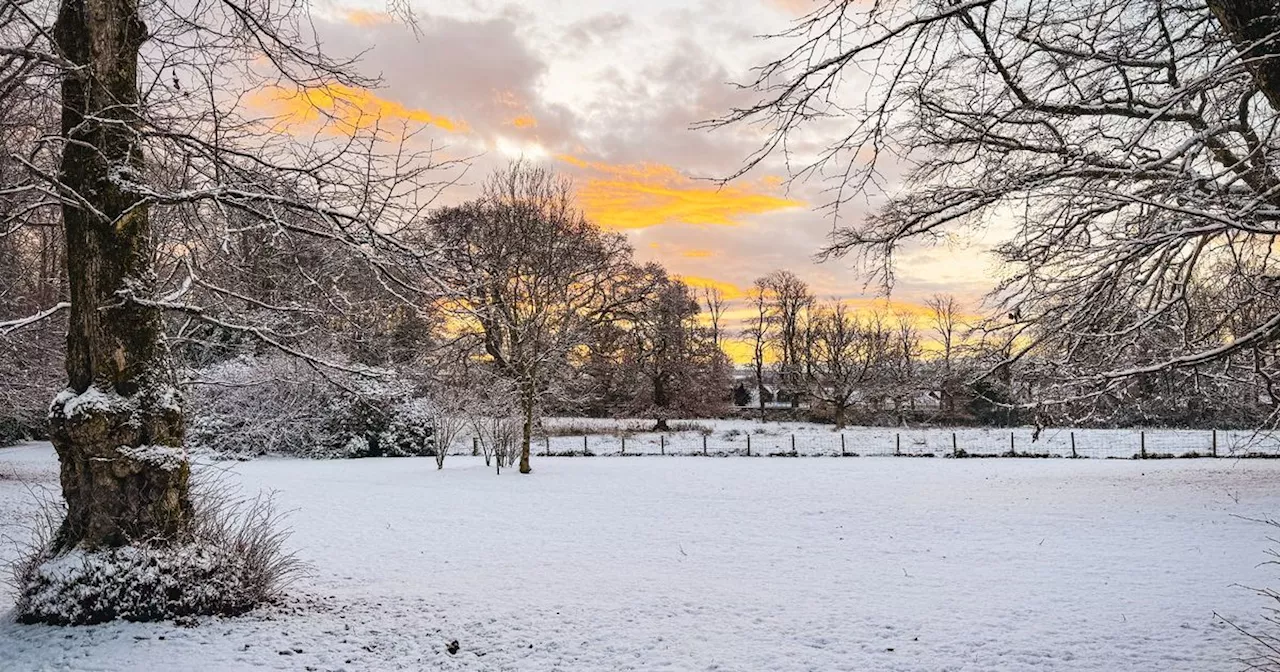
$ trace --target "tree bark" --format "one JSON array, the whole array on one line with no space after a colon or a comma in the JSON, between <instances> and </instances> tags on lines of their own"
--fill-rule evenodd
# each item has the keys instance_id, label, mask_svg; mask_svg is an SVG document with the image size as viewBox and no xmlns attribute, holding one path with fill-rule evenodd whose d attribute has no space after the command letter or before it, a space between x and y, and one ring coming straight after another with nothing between
<instances>
[{"instance_id":1,"label":"tree bark","mask_svg":"<svg viewBox=\"0 0 1280 672\"><path fill-rule=\"evenodd\" d=\"M137 61L147 31L139 16L137 0L62 0L53 33L62 55L81 67L63 73L61 128L65 139L59 174L64 187L79 203L63 205L71 309L67 339L68 388L54 399L50 412L51 438L58 453L67 514L55 541L55 550L122 545L141 540L172 539L184 529L190 517L187 462L182 452L182 412L159 308L132 300L151 296L155 281L148 207L129 184L141 180L143 159L137 139L138 113Z\"/></svg>"},{"instance_id":2,"label":"tree bark","mask_svg":"<svg viewBox=\"0 0 1280 672\"><path fill-rule=\"evenodd\" d=\"M1273 0L1208 0L1207 4L1222 26L1226 34L1235 45L1253 76L1255 82L1274 110L1280 111L1280 4Z\"/></svg>"},{"instance_id":3,"label":"tree bark","mask_svg":"<svg viewBox=\"0 0 1280 672\"><path fill-rule=\"evenodd\" d=\"M527 474L531 473L530 458L530 452L532 436L534 405L534 399L531 391L526 391L522 396L522 407L523 419L521 453L518 473Z\"/></svg>"},{"instance_id":4,"label":"tree bark","mask_svg":"<svg viewBox=\"0 0 1280 672\"><path fill-rule=\"evenodd\" d=\"M653 376L653 405L658 415L655 419L655 431L664 432L669 430L666 414L670 402L666 385L668 374L664 373Z\"/></svg>"}]
</instances>

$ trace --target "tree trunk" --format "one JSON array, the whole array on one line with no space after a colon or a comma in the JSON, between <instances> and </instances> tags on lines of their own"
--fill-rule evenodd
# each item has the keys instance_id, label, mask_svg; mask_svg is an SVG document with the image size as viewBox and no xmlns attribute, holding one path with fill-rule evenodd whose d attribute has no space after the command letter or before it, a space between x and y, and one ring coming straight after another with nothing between
<instances>
[{"instance_id":1,"label":"tree trunk","mask_svg":"<svg viewBox=\"0 0 1280 672\"><path fill-rule=\"evenodd\" d=\"M531 391L526 391L522 396L522 407L523 419L521 453L518 473L527 474L531 472L530 459L530 452L533 426L534 400Z\"/></svg>"},{"instance_id":2,"label":"tree trunk","mask_svg":"<svg viewBox=\"0 0 1280 672\"><path fill-rule=\"evenodd\" d=\"M845 415L846 411L844 405L838 403L834 405L834 422L837 430L843 429L845 425Z\"/></svg>"},{"instance_id":3,"label":"tree trunk","mask_svg":"<svg viewBox=\"0 0 1280 672\"><path fill-rule=\"evenodd\" d=\"M1256 84L1268 100L1274 110L1280 111L1280 11L1275 0L1208 0L1207 4L1241 54L1241 59L1247 62Z\"/></svg>"},{"instance_id":4,"label":"tree trunk","mask_svg":"<svg viewBox=\"0 0 1280 672\"><path fill-rule=\"evenodd\" d=\"M54 399L50 412L50 435L58 453L67 514L55 541L56 550L117 546L140 540L174 539L189 521L188 464L182 451L182 412L159 309L131 300L151 296L155 283L148 208L127 183L141 179L143 160L137 140L137 65L139 49L146 36L136 0L62 0L53 34L62 54L82 68L63 74L61 128L65 138L59 179L82 203L63 205L71 307L65 360L70 385Z\"/></svg>"},{"instance_id":5,"label":"tree trunk","mask_svg":"<svg viewBox=\"0 0 1280 672\"><path fill-rule=\"evenodd\" d=\"M666 415L669 402L667 387L667 374L658 374L653 377L653 404L658 416L656 419L655 431L664 432L669 430Z\"/></svg>"}]
</instances>

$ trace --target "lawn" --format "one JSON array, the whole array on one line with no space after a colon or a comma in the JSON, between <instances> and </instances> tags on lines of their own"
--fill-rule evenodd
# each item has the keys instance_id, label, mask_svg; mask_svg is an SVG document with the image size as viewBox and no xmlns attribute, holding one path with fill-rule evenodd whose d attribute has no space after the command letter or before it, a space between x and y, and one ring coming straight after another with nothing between
<instances>
[{"instance_id":1,"label":"lawn","mask_svg":"<svg viewBox=\"0 0 1280 672\"><path fill-rule=\"evenodd\" d=\"M496 474L472 457L452 457L441 472L430 458L333 461L270 459L216 465L248 491L273 490L296 532L290 543L312 567L286 604L236 619L203 619L197 625L123 624L67 629L0 624L0 668L7 670L245 669L332 670L436 669L462 670L1239 670L1249 643L1222 619L1256 629L1268 603L1246 587L1280 586L1280 572L1265 562L1270 528L1245 519L1280 514L1280 462L1269 460L979 460L864 458L759 459L654 457L536 458L534 475ZM0 520L20 520L32 510L32 489L56 488L56 461L47 443L0 449Z\"/></svg>"}]
</instances>

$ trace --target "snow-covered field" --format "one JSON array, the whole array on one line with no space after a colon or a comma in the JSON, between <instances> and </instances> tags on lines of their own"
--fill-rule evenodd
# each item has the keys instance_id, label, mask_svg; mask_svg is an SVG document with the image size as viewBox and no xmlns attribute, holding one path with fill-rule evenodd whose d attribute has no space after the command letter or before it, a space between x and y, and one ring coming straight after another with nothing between
<instances>
[{"instance_id":1,"label":"snow-covered field","mask_svg":"<svg viewBox=\"0 0 1280 672\"><path fill-rule=\"evenodd\" d=\"M1000 455L1013 449L1020 454L1071 456L1074 444L1076 457L1130 458L1146 449L1148 455L1216 454L1221 457L1260 454L1280 456L1280 434L1249 431L1149 429L1082 429L1046 428L1035 438L1033 428L925 428L849 427L836 431L833 426L802 422L708 419L670 421L673 432L660 434L653 432L654 420L574 418L546 418L544 424L552 436L536 446L538 451L557 453L582 452L584 435L588 451L598 455L629 454L702 454L704 447L708 455L767 455L793 452L803 455L887 455L891 454L949 456L955 448L973 455Z\"/></svg>"},{"instance_id":2,"label":"snow-covered field","mask_svg":"<svg viewBox=\"0 0 1280 672\"><path fill-rule=\"evenodd\" d=\"M429 458L326 461L267 459L226 465L246 489L275 489L296 530L292 543L314 568L288 605L232 620L208 619L191 628L167 624L118 624L72 629L0 625L0 669L9 670L613 670L1183 670L1196 672L1237 670L1250 645L1214 614L1248 627L1257 626L1267 602L1241 586L1280 586L1280 572L1264 564L1269 528L1243 518L1280 515L1280 462L1267 460L1170 460L716 459L537 458L532 476L496 474L471 457L452 457L441 472ZM11 521L31 510L30 487L56 485L54 456L46 444L0 449L0 520ZM456 638L461 648L452 656L445 647Z\"/></svg>"}]
</instances>

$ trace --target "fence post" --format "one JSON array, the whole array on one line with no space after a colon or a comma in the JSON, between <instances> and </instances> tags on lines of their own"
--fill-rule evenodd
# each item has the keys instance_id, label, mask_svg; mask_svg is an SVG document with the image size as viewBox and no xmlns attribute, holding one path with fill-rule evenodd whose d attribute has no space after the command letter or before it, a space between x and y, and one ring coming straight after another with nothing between
<instances>
[{"instance_id":1,"label":"fence post","mask_svg":"<svg viewBox=\"0 0 1280 672\"><path fill-rule=\"evenodd\" d=\"M665 435L660 434L660 451L662 455L665 455Z\"/></svg>"},{"instance_id":2,"label":"fence post","mask_svg":"<svg viewBox=\"0 0 1280 672\"><path fill-rule=\"evenodd\" d=\"M793 433L791 436L791 441L792 455L795 456L797 455L795 434Z\"/></svg>"},{"instance_id":3,"label":"fence post","mask_svg":"<svg viewBox=\"0 0 1280 672\"><path fill-rule=\"evenodd\" d=\"M544 436L544 456L550 456L550 447L549 436Z\"/></svg>"},{"instance_id":4,"label":"fence post","mask_svg":"<svg viewBox=\"0 0 1280 672\"><path fill-rule=\"evenodd\" d=\"M1010 431L1010 452L1011 456L1016 456L1015 441L1014 431Z\"/></svg>"},{"instance_id":5,"label":"fence post","mask_svg":"<svg viewBox=\"0 0 1280 672\"><path fill-rule=\"evenodd\" d=\"M846 452L846 448L845 435L841 433L841 456L843 457L847 456Z\"/></svg>"},{"instance_id":6,"label":"fence post","mask_svg":"<svg viewBox=\"0 0 1280 672\"><path fill-rule=\"evenodd\" d=\"M1217 433L1216 429L1212 429L1212 456L1217 458L1217 447L1218 443L1217 438Z\"/></svg>"},{"instance_id":7,"label":"fence post","mask_svg":"<svg viewBox=\"0 0 1280 672\"><path fill-rule=\"evenodd\" d=\"M479 454L478 443L478 437L473 436L473 451L472 456L476 456Z\"/></svg>"},{"instance_id":8,"label":"fence post","mask_svg":"<svg viewBox=\"0 0 1280 672\"><path fill-rule=\"evenodd\" d=\"M626 437L625 433L620 435L621 441L621 455L625 456L626 454L625 447Z\"/></svg>"},{"instance_id":9,"label":"fence post","mask_svg":"<svg viewBox=\"0 0 1280 672\"><path fill-rule=\"evenodd\" d=\"M586 457L588 450L588 440L586 435L582 436L583 442L583 456Z\"/></svg>"},{"instance_id":10,"label":"fence post","mask_svg":"<svg viewBox=\"0 0 1280 672\"><path fill-rule=\"evenodd\" d=\"M751 456L751 435L749 432L746 436L746 440L747 444L746 449L746 454L748 457Z\"/></svg>"},{"instance_id":11,"label":"fence post","mask_svg":"<svg viewBox=\"0 0 1280 672\"><path fill-rule=\"evenodd\" d=\"M1071 431L1070 434L1071 448L1072 458L1076 458L1078 457L1076 449L1076 445L1074 431Z\"/></svg>"},{"instance_id":12,"label":"fence post","mask_svg":"<svg viewBox=\"0 0 1280 672\"><path fill-rule=\"evenodd\" d=\"M1147 453L1145 445L1145 430L1140 430L1140 452L1141 458L1145 459L1147 457Z\"/></svg>"},{"instance_id":13,"label":"fence post","mask_svg":"<svg viewBox=\"0 0 1280 672\"><path fill-rule=\"evenodd\" d=\"M702 450L703 456L707 456L707 435L704 433L702 436Z\"/></svg>"},{"instance_id":14,"label":"fence post","mask_svg":"<svg viewBox=\"0 0 1280 672\"><path fill-rule=\"evenodd\" d=\"M958 451L957 442L956 432L952 431L951 435L953 447L953 458L957 455Z\"/></svg>"},{"instance_id":15,"label":"fence post","mask_svg":"<svg viewBox=\"0 0 1280 672\"><path fill-rule=\"evenodd\" d=\"M501 455L495 455L496 474L500 476L501 468L501 463L502 459Z\"/></svg>"},{"instance_id":16,"label":"fence post","mask_svg":"<svg viewBox=\"0 0 1280 672\"><path fill-rule=\"evenodd\" d=\"M896 457L901 455L901 450L900 433L896 433L895 438L895 453Z\"/></svg>"}]
</instances>

